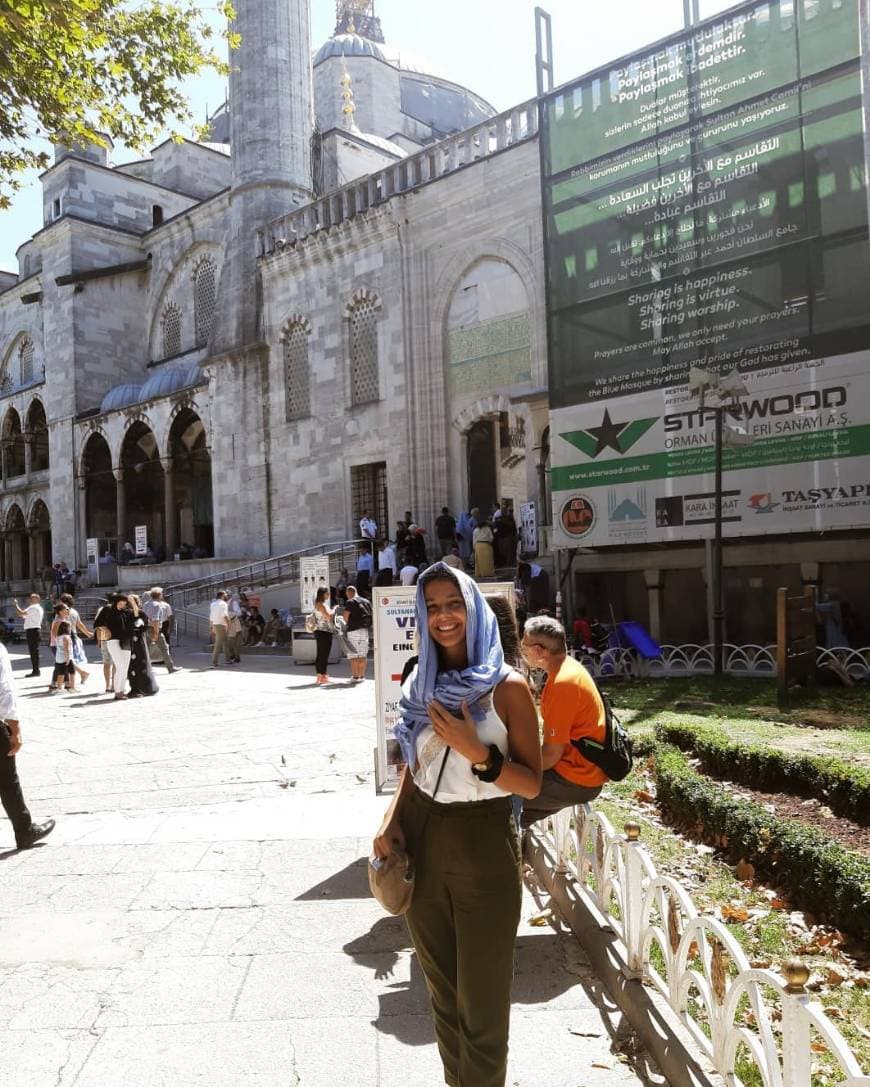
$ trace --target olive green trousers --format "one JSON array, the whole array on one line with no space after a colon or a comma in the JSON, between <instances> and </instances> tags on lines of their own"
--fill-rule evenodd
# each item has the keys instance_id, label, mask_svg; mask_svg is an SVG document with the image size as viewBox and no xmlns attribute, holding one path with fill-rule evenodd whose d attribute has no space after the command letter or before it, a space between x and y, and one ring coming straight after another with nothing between
<instances>
[{"instance_id":1,"label":"olive green trousers","mask_svg":"<svg viewBox=\"0 0 870 1087\"><path fill-rule=\"evenodd\" d=\"M439 804L415 788L404 803L401 819L408 846L417 866L413 903L405 919L429 989L437 1039L447 1084L451 1087L505 1087L514 951L522 897L521 851L508 797L479 802Z\"/></svg>"}]
</instances>

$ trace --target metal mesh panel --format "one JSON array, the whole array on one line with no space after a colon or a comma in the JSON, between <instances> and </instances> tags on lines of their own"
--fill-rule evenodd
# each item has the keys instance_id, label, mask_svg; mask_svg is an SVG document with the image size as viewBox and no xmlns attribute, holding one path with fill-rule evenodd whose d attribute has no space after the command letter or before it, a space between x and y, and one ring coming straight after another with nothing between
<instances>
[{"instance_id":1,"label":"metal mesh panel","mask_svg":"<svg viewBox=\"0 0 870 1087\"><path fill-rule=\"evenodd\" d=\"M165 308L162 319L162 351L164 359L181 353L181 311L173 302Z\"/></svg>"},{"instance_id":2,"label":"metal mesh panel","mask_svg":"<svg viewBox=\"0 0 870 1087\"><path fill-rule=\"evenodd\" d=\"M24 384L32 380L34 376L34 346L33 341L28 338L21 343L19 350L20 382Z\"/></svg>"},{"instance_id":3,"label":"metal mesh panel","mask_svg":"<svg viewBox=\"0 0 870 1087\"><path fill-rule=\"evenodd\" d=\"M350 312L350 344L351 400L353 405L379 399L378 376L378 305L376 300L367 298L356 302Z\"/></svg>"},{"instance_id":4,"label":"metal mesh panel","mask_svg":"<svg viewBox=\"0 0 870 1087\"><path fill-rule=\"evenodd\" d=\"M308 333L303 323L297 321L287 330L284 340L285 381L286 397L286 416L288 421L307 417L310 413L310 389L308 343Z\"/></svg>"},{"instance_id":5,"label":"metal mesh panel","mask_svg":"<svg viewBox=\"0 0 870 1087\"><path fill-rule=\"evenodd\" d=\"M198 346L204 346L208 343L214 318L216 294L216 266L209 260L205 260L198 267L195 276L194 290L196 342Z\"/></svg>"},{"instance_id":6,"label":"metal mesh panel","mask_svg":"<svg viewBox=\"0 0 870 1087\"><path fill-rule=\"evenodd\" d=\"M386 464L381 462L351 467L351 492L353 515L353 533L358 532L358 524L365 511L370 511L382 534L387 534L388 518L388 498Z\"/></svg>"}]
</instances>

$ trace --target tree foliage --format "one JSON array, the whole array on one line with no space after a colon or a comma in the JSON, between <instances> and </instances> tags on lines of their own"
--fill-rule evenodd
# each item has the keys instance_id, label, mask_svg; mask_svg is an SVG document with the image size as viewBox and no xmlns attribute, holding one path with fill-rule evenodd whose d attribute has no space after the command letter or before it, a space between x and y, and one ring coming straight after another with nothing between
<instances>
[{"instance_id":1,"label":"tree foliage","mask_svg":"<svg viewBox=\"0 0 870 1087\"><path fill-rule=\"evenodd\" d=\"M227 71L221 38L236 46L234 34L215 35L205 10L193 0L36 0L0 0L0 206L8 205L10 193L19 186L21 172L30 167L44 168L49 162L46 153L32 146L37 137L77 144L100 142L101 133L139 149L163 131L193 121L181 81L205 69ZM219 0L217 10L230 20L235 16L229 0Z\"/></svg>"}]
</instances>

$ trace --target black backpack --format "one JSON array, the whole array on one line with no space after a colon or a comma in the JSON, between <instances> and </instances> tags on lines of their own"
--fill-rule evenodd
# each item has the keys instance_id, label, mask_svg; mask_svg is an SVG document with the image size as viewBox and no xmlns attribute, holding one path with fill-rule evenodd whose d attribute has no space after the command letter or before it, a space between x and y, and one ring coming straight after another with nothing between
<instances>
[{"instance_id":1,"label":"black backpack","mask_svg":"<svg viewBox=\"0 0 870 1087\"><path fill-rule=\"evenodd\" d=\"M633 766L633 746L631 738L614 714L609 697L596 682L605 710L605 735L603 741L599 742L587 737L570 741L584 758L598 767L613 781L621 781L631 773Z\"/></svg>"}]
</instances>

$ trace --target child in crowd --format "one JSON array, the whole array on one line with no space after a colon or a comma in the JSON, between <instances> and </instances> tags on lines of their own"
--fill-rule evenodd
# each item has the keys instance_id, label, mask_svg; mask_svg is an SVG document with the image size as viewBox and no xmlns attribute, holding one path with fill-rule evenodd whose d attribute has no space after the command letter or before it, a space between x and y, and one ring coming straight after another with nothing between
<instances>
[{"instance_id":1,"label":"child in crowd","mask_svg":"<svg viewBox=\"0 0 870 1087\"><path fill-rule=\"evenodd\" d=\"M64 621L59 624L56 631L55 660L53 679L55 684L54 693L60 692L65 686L68 690L73 691L72 682L74 668L71 654L73 650L71 632L71 626L68 621Z\"/></svg>"}]
</instances>

